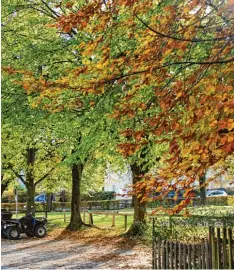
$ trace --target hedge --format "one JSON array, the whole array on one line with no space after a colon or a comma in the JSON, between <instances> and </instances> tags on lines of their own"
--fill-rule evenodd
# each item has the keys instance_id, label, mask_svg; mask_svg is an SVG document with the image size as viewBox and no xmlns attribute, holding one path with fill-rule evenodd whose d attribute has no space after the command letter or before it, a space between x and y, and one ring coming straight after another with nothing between
<instances>
[{"instance_id":1,"label":"hedge","mask_svg":"<svg viewBox=\"0 0 234 270\"><path fill-rule=\"evenodd\" d=\"M15 211L16 209L16 204L14 203L1 203L1 208L6 208L4 209ZM35 205L35 210L42 211L42 210L46 210L46 205L41 203L36 202ZM26 204L27 203L18 203L18 210L25 210Z\"/></svg>"},{"instance_id":2,"label":"hedge","mask_svg":"<svg viewBox=\"0 0 234 270\"><path fill-rule=\"evenodd\" d=\"M132 200L100 200L98 201L85 201L81 202L81 208L85 209L94 210L115 210L132 207ZM229 206L234 206L234 196L222 196L218 197L207 197L206 205ZM166 199L159 201L154 201L147 204L147 207L156 207L160 206L169 207L173 206L176 202L172 199ZM64 209L70 210L71 206L71 202L67 202L63 203L59 202L52 202L52 211L61 211ZM0 208L5 208L8 210L15 210L15 203L2 203ZM46 210L46 204L40 203L35 203L35 210L41 211L42 210ZM200 206L200 198L195 197L191 201L191 206ZM25 210L26 203L18 203L18 210Z\"/></svg>"},{"instance_id":3,"label":"hedge","mask_svg":"<svg viewBox=\"0 0 234 270\"><path fill-rule=\"evenodd\" d=\"M206 205L210 205L225 206L234 206L234 196L219 196L215 197L207 197L206 200ZM192 199L191 204L193 206L199 206L200 204L200 198L196 198L198 197Z\"/></svg>"}]
</instances>

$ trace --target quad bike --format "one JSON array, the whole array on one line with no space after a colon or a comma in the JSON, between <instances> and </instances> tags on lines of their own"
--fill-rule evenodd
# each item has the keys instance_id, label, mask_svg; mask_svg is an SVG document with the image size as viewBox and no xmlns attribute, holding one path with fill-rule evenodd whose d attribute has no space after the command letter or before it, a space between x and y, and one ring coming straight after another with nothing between
<instances>
[{"instance_id":1,"label":"quad bike","mask_svg":"<svg viewBox=\"0 0 234 270\"><path fill-rule=\"evenodd\" d=\"M37 238L41 238L45 237L47 232L45 224L47 223L47 219L45 218L39 219L35 218L32 214L30 214L18 219L2 219L1 224L1 233L3 238L7 238L11 240L16 240L20 238L20 233L25 233L28 237L32 237L36 236Z\"/></svg>"}]
</instances>

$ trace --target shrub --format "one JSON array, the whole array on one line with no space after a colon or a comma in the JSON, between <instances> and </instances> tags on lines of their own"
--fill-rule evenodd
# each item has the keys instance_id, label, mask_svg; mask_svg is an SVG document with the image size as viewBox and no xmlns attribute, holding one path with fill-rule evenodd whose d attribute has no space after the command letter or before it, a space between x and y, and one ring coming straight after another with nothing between
<instances>
[{"instance_id":1,"label":"shrub","mask_svg":"<svg viewBox=\"0 0 234 270\"><path fill-rule=\"evenodd\" d=\"M56 202L58 201L54 202L53 200L52 205L52 211L62 211L64 209L71 209L71 202Z\"/></svg>"},{"instance_id":2,"label":"shrub","mask_svg":"<svg viewBox=\"0 0 234 270\"><path fill-rule=\"evenodd\" d=\"M2 197L2 202L7 203L15 203L15 194L11 191L5 191ZM22 189L20 190L18 190L18 201L19 203L23 203L26 202L27 198L27 194L26 190Z\"/></svg>"},{"instance_id":3,"label":"shrub","mask_svg":"<svg viewBox=\"0 0 234 270\"><path fill-rule=\"evenodd\" d=\"M234 196L216 196L214 197L207 197L206 200L206 205L209 206L215 205L220 206L234 206ZM174 202L173 200L169 199L163 199L165 200L161 200L153 201L147 204L148 207L157 207L161 206L166 207L172 207ZM191 199L190 206L199 206L201 205L199 197L195 197Z\"/></svg>"},{"instance_id":4,"label":"shrub","mask_svg":"<svg viewBox=\"0 0 234 270\"><path fill-rule=\"evenodd\" d=\"M218 196L216 197L207 197L207 205L215 205L224 206L228 205L227 202L228 200L228 196Z\"/></svg>"},{"instance_id":5,"label":"shrub","mask_svg":"<svg viewBox=\"0 0 234 270\"><path fill-rule=\"evenodd\" d=\"M113 200L115 197L115 192L113 191L101 191L99 192L91 192L90 195L86 194L83 194L81 198L82 201L90 201L107 200Z\"/></svg>"},{"instance_id":6,"label":"shrub","mask_svg":"<svg viewBox=\"0 0 234 270\"><path fill-rule=\"evenodd\" d=\"M226 189L226 192L229 194L227 195L234 196L234 188L230 188L230 187Z\"/></svg>"},{"instance_id":7,"label":"shrub","mask_svg":"<svg viewBox=\"0 0 234 270\"><path fill-rule=\"evenodd\" d=\"M227 199L227 205L230 206L234 206L234 196L228 196Z\"/></svg>"},{"instance_id":8,"label":"shrub","mask_svg":"<svg viewBox=\"0 0 234 270\"><path fill-rule=\"evenodd\" d=\"M15 211L16 209L16 204L14 203L2 203L1 206L1 208L4 208L8 210L9 211ZM35 210L39 211L46 210L46 205L41 203L35 203ZM25 210L26 204L27 203L18 203L18 210Z\"/></svg>"}]
</instances>

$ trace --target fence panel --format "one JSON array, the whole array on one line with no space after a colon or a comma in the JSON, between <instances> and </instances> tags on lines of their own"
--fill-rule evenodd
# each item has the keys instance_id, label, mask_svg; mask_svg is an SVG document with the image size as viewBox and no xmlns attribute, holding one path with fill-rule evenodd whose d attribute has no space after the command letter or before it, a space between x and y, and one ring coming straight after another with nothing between
<instances>
[{"instance_id":1,"label":"fence panel","mask_svg":"<svg viewBox=\"0 0 234 270\"><path fill-rule=\"evenodd\" d=\"M232 232L232 228L219 228L209 227L209 239L204 239L199 243L184 243L177 241L169 241L161 240L158 238L153 238L153 269L233 269L234 265L234 242Z\"/></svg>"}]
</instances>

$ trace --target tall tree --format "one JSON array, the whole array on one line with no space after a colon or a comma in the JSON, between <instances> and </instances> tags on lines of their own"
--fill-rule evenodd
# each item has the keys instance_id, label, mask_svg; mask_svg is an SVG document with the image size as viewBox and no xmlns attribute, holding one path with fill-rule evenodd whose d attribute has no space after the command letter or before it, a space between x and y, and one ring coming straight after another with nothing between
<instances>
[{"instance_id":1,"label":"tall tree","mask_svg":"<svg viewBox=\"0 0 234 270\"><path fill-rule=\"evenodd\" d=\"M99 94L109 90L107 86L113 83L121 85L126 94L116 108L114 116L122 121L127 118L136 121L139 111L144 110L144 122L148 125L143 129L149 135L158 137L157 143L160 143L160 138L169 142L170 146L170 158L167 154L168 166L164 168L152 184L152 189L156 186L166 190L176 187L186 189L185 195L187 199L173 209L177 213L188 203L192 193L192 185L196 179L203 176L206 170L212 166L221 166L228 156L233 154L233 141L234 137L232 76L233 70L233 32L234 26L231 15L233 11L233 6L231 1L222 2L218 1L167 1L156 3L149 1L125 1L113 2L92 1L88 4L85 3L75 11L71 8L71 13L58 19L57 27L69 33L74 28L81 32L96 33L90 36L90 41L79 45L82 55L82 64L75 71L75 76L70 73L69 85L85 93L94 93ZM144 139L134 143L130 141L121 146L123 151L128 155L132 155L145 145ZM169 179L174 179L173 184Z\"/></svg>"},{"instance_id":2,"label":"tall tree","mask_svg":"<svg viewBox=\"0 0 234 270\"><path fill-rule=\"evenodd\" d=\"M169 143L169 152L165 153L163 159L168 166L164 166L154 181L144 178L144 184L137 185L139 192L146 190L160 190L166 194L170 189L186 189L185 195L187 199L175 206L173 212L179 212L189 201L192 194L193 184L196 179L202 176L209 167L222 164L233 151L233 93L232 88L233 58L232 54L233 44L233 23L231 15L233 8L230 2L189 0L185 1L167 1L161 2L124 0L115 2L94 1L69 3L66 7L66 15L57 15L57 28L70 36L76 34L74 41L79 59L68 72L63 72L64 76L38 79L35 75L9 68L8 73L24 74L23 86L28 93L34 92L38 101L45 107L57 106L57 110L88 107L90 111L96 111L97 104L104 101L106 97L118 97L112 105L112 116L121 123L120 134L130 126L126 140L119 145L119 149L124 156L140 158L140 153L145 148L152 149L151 144ZM63 3L58 9L64 10ZM53 101L48 104L46 97Z\"/></svg>"}]
</instances>

